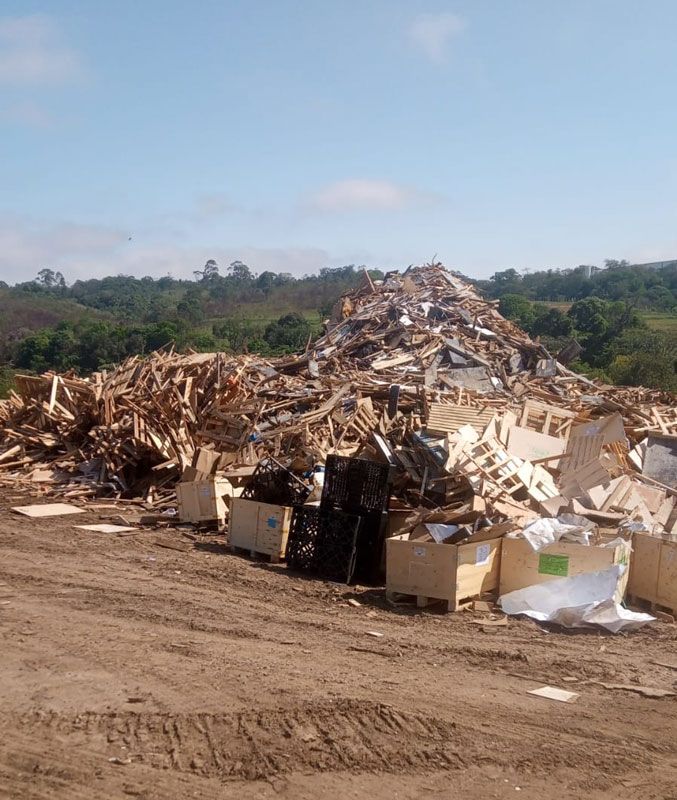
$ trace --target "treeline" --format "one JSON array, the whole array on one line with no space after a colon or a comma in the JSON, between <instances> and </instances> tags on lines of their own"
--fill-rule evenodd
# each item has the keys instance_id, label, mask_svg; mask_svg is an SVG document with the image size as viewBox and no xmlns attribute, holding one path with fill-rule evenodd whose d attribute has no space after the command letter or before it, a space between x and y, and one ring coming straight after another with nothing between
<instances>
[{"instance_id":1,"label":"treeline","mask_svg":"<svg viewBox=\"0 0 677 800\"><path fill-rule=\"evenodd\" d=\"M521 295L530 300L556 302L572 302L589 297L595 297L610 301L627 301L637 308L642 309L677 313L677 262L671 262L657 268L630 265L627 261L606 260L604 269L582 265L573 269L557 270L553 269L520 273L513 269L496 272L489 280L474 281L489 297L496 299L508 294Z\"/></svg>"},{"instance_id":2,"label":"treeline","mask_svg":"<svg viewBox=\"0 0 677 800\"><path fill-rule=\"evenodd\" d=\"M179 350L190 348L205 352L254 352L271 356L294 352L304 347L309 339L318 330L305 317L292 312L268 324L242 319L225 320L212 326L212 332L203 333L181 320L135 325L103 321L61 322L55 328L45 329L29 335L17 342L14 348L12 362L16 368L39 373L49 369L60 371L74 370L83 373L109 368L132 355L149 353L154 350L172 345Z\"/></svg>"},{"instance_id":3,"label":"treeline","mask_svg":"<svg viewBox=\"0 0 677 800\"><path fill-rule=\"evenodd\" d=\"M506 294L499 300L499 311L507 318L516 322L533 337L538 337L553 355L574 338L582 348L579 359L571 366L613 384L646 386L677 392L677 343L674 336L664 332L650 329L628 301L610 301L594 296L575 301L567 311L532 301L520 294Z\"/></svg>"},{"instance_id":4,"label":"treeline","mask_svg":"<svg viewBox=\"0 0 677 800\"><path fill-rule=\"evenodd\" d=\"M318 274L297 278L289 274L266 271L256 276L245 263L235 261L221 276L217 262L210 260L189 280L141 278L120 275L67 283L60 272L47 269L41 270L35 279L12 287L0 287L0 299L12 311L10 320L0 324L0 362L19 369L39 372L49 369L85 372L107 368L133 354L142 354L173 344L178 350L219 351L235 353L252 352L273 356L296 351L321 330L321 319L327 316L338 297L362 279L364 268L353 265L321 269ZM369 270L372 279L383 277L378 270ZM47 308L53 324L44 324ZM64 315L57 323L59 308Z\"/></svg>"},{"instance_id":5,"label":"treeline","mask_svg":"<svg viewBox=\"0 0 677 800\"><path fill-rule=\"evenodd\" d=\"M270 316L275 312L325 311L339 295L354 285L360 277L364 268L353 265L321 269L318 274L296 278L290 274L265 271L256 275L241 261L232 262L222 275L215 260L209 260L202 269L194 271L194 280L179 280L168 276L157 279L151 277L111 276L100 279L78 280L68 287L61 273L48 269L41 270L36 279L6 289L10 296L34 298L47 296L75 302L86 308L109 315L122 322L147 323L182 320L193 326L202 325L206 321L230 316L246 307L248 316ZM370 269L372 277L380 277L383 273Z\"/></svg>"}]
</instances>

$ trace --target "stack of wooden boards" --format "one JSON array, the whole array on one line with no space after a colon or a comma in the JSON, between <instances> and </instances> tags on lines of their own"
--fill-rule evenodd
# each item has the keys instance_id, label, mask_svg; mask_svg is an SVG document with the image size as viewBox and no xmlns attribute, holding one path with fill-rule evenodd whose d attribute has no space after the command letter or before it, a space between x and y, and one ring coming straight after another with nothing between
<instances>
[{"instance_id":1,"label":"stack of wooden boards","mask_svg":"<svg viewBox=\"0 0 677 800\"><path fill-rule=\"evenodd\" d=\"M72 373L17 376L17 390L0 403L0 482L26 482L48 494L74 498L104 494L139 499L155 509L176 504L174 488L200 448L213 450L219 474L237 473L271 454L300 473L325 460L328 453L386 459L399 472L394 491L404 502L446 506L461 503L469 492L487 493L500 515L520 514L524 507L564 498L580 503L581 492L592 492L598 514L647 507L652 517L662 514L659 494L647 496L648 479L632 492L622 478L637 479L648 462L652 478L661 483L653 436L669 442L677 433L676 397L652 390L600 386L567 370L458 276L435 264L390 274L376 284L365 274L363 283L339 301L324 335L298 356L269 360L255 356L162 352L129 359L114 370L80 378ZM612 497L595 490L607 477L620 480Z\"/></svg>"}]
</instances>

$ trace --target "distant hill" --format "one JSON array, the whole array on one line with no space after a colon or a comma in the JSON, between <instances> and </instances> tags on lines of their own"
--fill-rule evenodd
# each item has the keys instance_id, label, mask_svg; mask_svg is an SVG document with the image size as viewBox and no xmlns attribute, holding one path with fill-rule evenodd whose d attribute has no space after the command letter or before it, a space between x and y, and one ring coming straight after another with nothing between
<instances>
[{"instance_id":1,"label":"distant hill","mask_svg":"<svg viewBox=\"0 0 677 800\"><path fill-rule=\"evenodd\" d=\"M62 321L76 322L84 318L95 319L111 319L111 315L105 312L87 307L71 299L47 294L36 294L20 293L8 288L0 288L0 339L9 338L19 338L27 332L55 326Z\"/></svg>"}]
</instances>

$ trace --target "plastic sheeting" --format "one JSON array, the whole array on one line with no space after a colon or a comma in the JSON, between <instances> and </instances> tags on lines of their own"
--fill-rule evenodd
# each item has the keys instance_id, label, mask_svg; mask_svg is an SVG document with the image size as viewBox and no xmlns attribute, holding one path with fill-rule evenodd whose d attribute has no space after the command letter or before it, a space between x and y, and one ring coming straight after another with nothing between
<instances>
[{"instance_id":1,"label":"plastic sheeting","mask_svg":"<svg viewBox=\"0 0 677 800\"><path fill-rule=\"evenodd\" d=\"M647 614L630 611L614 601L614 595L618 582L626 567L622 565L615 565L606 570L553 580L514 591L500 597L499 604L507 615L525 615L538 621L555 623L568 628L599 626L613 633L635 629L656 619Z\"/></svg>"},{"instance_id":2,"label":"plastic sheeting","mask_svg":"<svg viewBox=\"0 0 677 800\"><path fill-rule=\"evenodd\" d=\"M594 523L584 517L574 514L566 513L554 518L541 518L526 526L517 536L524 538L528 541L533 550L537 552L561 539L580 544L588 545L590 540L590 533L597 527Z\"/></svg>"}]
</instances>

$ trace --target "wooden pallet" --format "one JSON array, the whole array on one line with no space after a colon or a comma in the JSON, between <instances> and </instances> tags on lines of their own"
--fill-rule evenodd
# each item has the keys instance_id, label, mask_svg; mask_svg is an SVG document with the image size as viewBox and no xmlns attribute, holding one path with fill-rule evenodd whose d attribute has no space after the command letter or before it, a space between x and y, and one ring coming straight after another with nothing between
<instances>
[{"instance_id":1,"label":"wooden pallet","mask_svg":"<svg viewBox=\"0 0 677 800\"><path fill-rule=\"evenodd\" d=\"M642 598L638 596L628 593L626 596L626 603L644 611L652 613L658 618L668 622L675 622L677 619L677 608L671 608L646 598Z\"/></svg>"},{"instance_id":2,"label":"wooden pallet","mask_svg":"<svg viewBox=\"0 0 677 800\"><path fill-rule=\"evenodd\" d=\"M263 560L269 563L274 564L280 563L283 560L277 555L235 546L234 545L230 545L231 552L244 556L248 556L253 560Z\"/></svg>"},{"instance_id":3,"label":"wooden pallet","mask_svg":"<svg viewBox=\"0 0 677 800\"><path fill-rule=\"evenodd\" d=\"M396 605L401 605L415 600L417 608L424 608L439 604L446 607L446 612L454 612L470 605L475 598L468 598L454 602L444 598L437 598L391 591L386 591L386 600L390 603Z\"/></svg>"}]
</instances>

